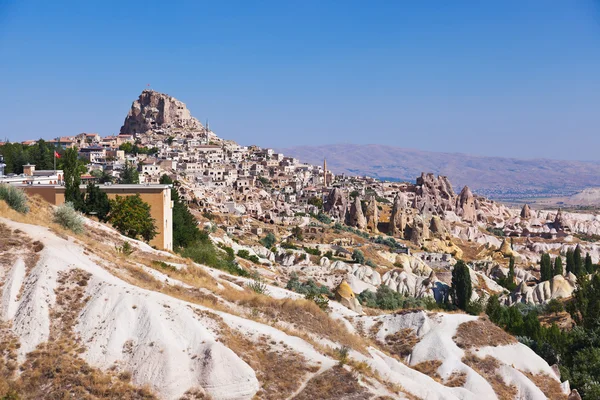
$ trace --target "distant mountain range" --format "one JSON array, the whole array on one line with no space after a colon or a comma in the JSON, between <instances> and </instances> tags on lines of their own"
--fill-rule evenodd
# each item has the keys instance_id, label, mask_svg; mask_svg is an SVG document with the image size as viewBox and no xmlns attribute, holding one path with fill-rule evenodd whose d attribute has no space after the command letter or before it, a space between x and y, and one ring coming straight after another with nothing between
<instances>
[{"instance_id":1,"label":"distant mountain range","mask_svg":"<svg viewBox=\"0 0 600 400\"><path fill-rule=\"evenodd\" d=\"M431 172L448 177L457 190L466 184L477 193L498 199L503 199L570 195L589 187L600 186L600 162L591 162L537 159L524 159L478 156L456 153L430 152L376 144L363 145L345 144L334 144L319 146L304 146L276 149L280 152L312 164L322 164L325 157L329 169L336 173L355 175L367 175L383 179L407 181L412 182L422 172Z\"/></svg>"}]
</instances>

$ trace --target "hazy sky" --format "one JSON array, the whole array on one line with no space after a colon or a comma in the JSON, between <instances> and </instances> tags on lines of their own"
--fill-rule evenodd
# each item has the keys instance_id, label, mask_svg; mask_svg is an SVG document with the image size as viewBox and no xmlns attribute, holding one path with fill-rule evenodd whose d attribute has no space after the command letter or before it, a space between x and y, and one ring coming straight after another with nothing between
<instances>
[{"instance_id":1,"label":"hazy sky","mask_svg":"<svg viewBox=\"0 0 600 400\"><path fill-rule=\"evenodd\" d=\"M217 135L247 144L280 147L303 144L348 143L378 143L429 150L505 156L600 160L600 4L595 0L393 1L163 1L0 1L0 138L16 140L91 132L107 135L117 133L131 104L148 83L154 89L178 97L203 122L207 117Z\"/></svg>"}]
</instances>

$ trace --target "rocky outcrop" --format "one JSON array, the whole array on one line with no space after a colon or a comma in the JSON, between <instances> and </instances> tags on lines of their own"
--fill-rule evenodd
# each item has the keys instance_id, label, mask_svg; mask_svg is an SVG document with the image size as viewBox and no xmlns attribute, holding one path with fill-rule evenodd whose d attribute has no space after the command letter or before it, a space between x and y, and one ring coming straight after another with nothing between
<instances>
[{"instance_id":1,"label":"rocky outcrop","mask_svg":"<svg viewBox=\"0 0 600 400\"><path fill-rule=\"evenodd\" d=\"M505 239L504 239L500 247L499 252L505 257L514 257L515 253L511 246L510 242Z\"/></svg>"},{"instance_id":2,"label":"rocky outcrop","mask_svg":"<svg viewBox=\"0 0 600 400\"><path fill-rule=\"evenodd\" d=\"M334 188L329 194L324 205L324 210L331 216L341 221L345 221L348 204L346 193L342 189L338 188Z\"/></svg>"},{"instance_id":3,"label":"rocky outcrop","mask_svg":"<svg viewBox=\"0 0 600 400\"><path fill-rule=\"evenodd\" d=\"M475 203L475 199L471 191L467 185L462 190L458 197L456 201L456 214L462 217L463 221L472 223L477 221L477 209Z\"/></svg>"},{"instance_id":4,"label":"rocky outcrop","mask_svg":"<svg viewBox=\"0 0 600 400\"><path fill-rule=\"evenodd\" d=\"M351 204L350 211L348 215L348 225L355 227L359 229L366 229L367 221L363 213L360 199L357 195Z\"/></svg>"},{"instance_id":5,"label":"rocky outcrop","mask_svg":"<svg viewBox=\"0 0 600 400\"><path fill-rule=\"evenodd\" d=\"M390 219L388 235L403 238L404 238L405 233L407 226L408 221L407 210L408 199L404 193L398 193L395 198L393 204Z\"/></svg>"},{"instance_id":6,"label":"rocky outcrop","mask_svg":"<svg viewBox=\"0 0 600 400\"><path fill-rule=\"evenodd\" d=\"M335 291L335 299L343 305L348 308L360 314L363 312L360 302L356 299L355 295L350 286L346 281L342 281Z\"/></svg>"},{"instance_id":7,"label":"rocky outcrop","mask_svg":"<svg viewBox=\"0 0 600 400\"><path fill-rule=\"evenodd\" d=\"M429 226L431 234L445 239L448 234L448 232L443 222L439 216L433 216L430 222L430 226Z\"/></svg>"},{"instance_id":8,"label":"rocky outcrop","mask_svg":"<svg viewBox=\"0 0 600 400\"><path fill-rule=\"evenodd\" d=\"M367 201L367 205L365 214L366 222L366 229L374 233L378 232L379 213L377 201L375 196L370 196Z\"/></svg>"},{"instance_id":9,"label":"rocky outcrop","mask_svg":"<svg viewBox=\"0 0 600 400\"><path fill-rule=\"evenodd\" d=\"M418 246L422 246L425 240L429 239L430 235L429 234L429 227L422 216L415 216L413 224L411 231L411 235L410 239L412 243Z\"/></svg>"},{"instance_id":10,"label":"rocky outcrop","mask_svg":"<svg viewBox=\"0 0 600 400\"><path fill-rule=\"evenodd\" d=\"M520 215L522 219L531 219L532 217L532 212L528 204L525 204L522 209Z\"/></svg>"},{"instance_id":11,"label":"rocky outcrop","mask_svg":"<svg viewBox=\"0 0 600 400\"><path fill-rule=\"evenodd\" d=\"M563 231L568 228L568 223L567 225L566 220L564 217L561 209L559 209L555 217L553 224L552 224L554 228L558 231Z\"/></svg>"},{"instance_id":12,"label":"rocky outcrop","mask_svg":"<svg viewBox=\"0 0 600 400\"><path fill-rule=\"evenodd\" d=\"M449 211L454 210L456 197L451 184L445 175L436 177L431 173L425 174L423 172L416 182L415 197L413 203L413 208L416 208L419 213L429 215L435 214L439 215L443 215L445 211Z\"/></svg>"},{"instance_id":13,"label":"rocky outcrop","mask_svg":"<svg viewBox=\"0 0 600 400\"><path fill-rule=\"evenodd\" d=\"M552 299L567 298L572 296L577 284L577 278L570 273L565 276L557 275L547 281L541 282L534 286L529 286L523 281L519 284L516 290L510 294L506 302L509 305L520 302L525 303L540 304L545 303Z\"/></svg>"},{"instance_id":14,"label":"rocky outcrop","mask_svg":"<svg viewBox=\"0 0 600 400\"><path fill-rule=\"evenodd\" d=\"M141 94L138 99L134 101L122 127L121 126L120 134L131 134L144 133L151 130L158 129L171 129L175 128L192 130L203 130L204 128L200 122L192 116L184 103L168 95L151 90L144 90Z\"/></svg>"}]
</instances>

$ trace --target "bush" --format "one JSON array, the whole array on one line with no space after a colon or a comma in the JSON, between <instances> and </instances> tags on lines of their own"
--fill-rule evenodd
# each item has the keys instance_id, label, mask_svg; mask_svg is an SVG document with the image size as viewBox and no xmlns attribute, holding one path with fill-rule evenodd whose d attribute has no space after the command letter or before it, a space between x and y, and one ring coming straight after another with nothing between
<instances>
[{"instance_id":1,"label":"bush","mask_svg":"<svg viewBox=\"0 0 600 400\"><path fill-rule=\"evenodd\" d=\"M298 293L308 295L310 294L315 295L325 295L329 297L333 297L333 293L329 289L329 288L323 285L319 285L311 279L310 279L305 283L300 282L296 273L294 271L290 276L290 278L286 286L286 289L291 290Z\"/></svg>"},{"instance_id":2,"label":"bush","mask_svg":"<svg viewBox=\"0 0 600 400\"><path fill-rule=\"evenodd\" d=\"M308 293L305 295L305 299L315 302L315 304L322 310L326 312L328 308L329 298L324 295L325 294L312 293Z\"/></svg>"},{"instance_id":3,"label":"bush","mask_svg":"<svg viewBox=\"0 0 600 400\"><path fill-rule=\"evenodd\" d=\"M355 262L359 264L363 264L365 261L364 253L360 250L357 249L353 251L352 258Z\"/></svg>"},{"instance_id":4,"label":"bush","mask_svg":"<svg viewBox=\"0 0 600 400\"><path fill-rule=\"evenodd\" d=\"M79 234L83 232L84 223L83 219L80 214L76 211L71 203L67 202L57 207L54 212L54 222L57 223L63 227L70 230L75 233Z\"/></svg>"},{"instance_id":5,"label":"bush","mask_svg":"<svg viewBox=\"0 0 600 400\"><path fill-rule=\"evenodd\" d=\"M0 200L5 200L9 207L16 211L20 213L26 214L29 210L29 206L27 204L28 200L23 190L19 188L6 184L0 184Z\"/></svg>"},{"instance_id":6,"label":"bush","mask_svg":"<svg viewBox=\"0 0 600 400\"><path fill-rule=\"evenodd\" d=\"M275 244L276 242L276 238L274 234L270 232L260 241L267 249L268 249L272 248Z\"/></svg>"},{"instance_id":7,"label":"bush","mask_svg":"<svg viewBox=\"0 0 600 400\"><path fill-rule=\"evenodd\" d=\"M325 213L319 212L319 213L316 217L317 220L322 223L326 224L330 224L332 221L332 219L327 215Z\"/></svg>"},{"instance_id":8,"label":"bush","mask_svg":"<svg viewBox=\"0 0 600 400\"><path fill-rule=\"evenodd\" d=\"M315 248L303 247L304 251L309 254L316 256L321 256L322 253L321 252L318 248Z\"/></svg>"},{"instance_id":9,"label":"bush","mask_svg":"<svg viewBox=\"0 0 600 400\"><path fill-rule=\"evenodd\" d=\"M243 276L247 276L248 272L242 268L233 260L229 258L229 254L227 252L223 253L217 250L209 238L204 240L201 240L181 251L181 256L191 258L194 262L225 271L235 275Z\"/></svg>"},{"instance_id":10,"label":"bush","mask_svg":"<svg viewBox=\"0 0 600 400\"><path fill-rule=\"evenodd\" d=\"M252 278L252 282L248 283L247 286L249 288L256 293L266 295L268 294L268 289L267 285L261 276L257 274L253 274Z\"/></svg>"},{"instance_id":11,"label":"bush","mask_svg":"<svg viewBox=\"0 0 600 400\"><path fill-rule=\"evenodd\" d=\"M125 241L122 246L115 246L115 250L119 253L124 255L127 256L131 255L134 251L134 250L130 243L126 241Z\"/></svg>"}]
</instances>

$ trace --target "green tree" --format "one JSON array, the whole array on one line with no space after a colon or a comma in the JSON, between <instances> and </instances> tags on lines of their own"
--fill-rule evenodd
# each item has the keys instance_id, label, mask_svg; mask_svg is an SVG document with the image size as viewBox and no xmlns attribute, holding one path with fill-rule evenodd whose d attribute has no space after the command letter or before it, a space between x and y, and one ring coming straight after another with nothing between
<instances>
[{"instance_id":1,"label":"green tree","mask_svg":"<svg viewBox=\"0 0 600 400\"><path fill-rule=\"evenodd\" d=\"M66 149L64 156L62 157L63 163L62 169L63 169L65 185L65 202L69 202L72 203L75 209L81 211L84 205L83 199L83 195L80 189L81 180L80 177L83 165L81 163L78 157L78 151L74 148Z\"/></svg>"},{"instance_id":2,"label":"green tree","mask_svg":"<svg viewBox=\"0 0 600 400\"><path fill-rule=\"evenodd\" d=\"M550 255L547 253L543 253L541 257L540 264L540 269L541 281L547 281L551 279L553 270Z\"/></svg>"},{"instance_id":3,"label":"green tree","mask_svg":"<svg viewBox=\"0 0 600 400\"><path fill-rule=\"evenodd\" d=\"M469 268L462 260L458 260L452 272L452 285L451 290L454 303L457 307L463 310L466 310L472 295L472 287Z\"/></svg>"},{"instance_id":4,"label":"green tree","mask_svg":"<svg viewBox=\"0 0 600 400\"><path fill-rule=\"evenodd\" d=\"M110 223L123 235L133 238L141 238L148 242L155 237L157 233L155 222L150 213L150 205L142 200L138 193L134 196L125 196L127 197L118 196L110 202L111 206L111 211L109 217Z\"/></svg>"},{"instance_id":5,"label":"green tree","mask_svg":"<svg viewBox=\"0 0 600 400\"><path fill-rule=\"evenodd\" d=\"M297 240L302 241L303 239L303 232L301 227L297 226L295 226L292 230L292 234Z\"/></svg>"},{"instance_id":6,"label":"green tree","mask_svg":"<svg viewBox=\"0 0 600 400\"><path fill-rule=\"evenodd\" d=\"M276 243L276 239L275 235L271 232L269 232L262 240L261 238L261 242L267 249L271 249L275 244Z\"/></svg>"},{"instance_id":7,"label":"green tree","mask_svg":"<svg viewBox=\"0 0 600 400\"><path fill-rule=\"evenodd\" d=\"M107 221L110 210L110 202L106 193L101 191L99 187L93 183L89 183L86 192L84 202L83 212L89 215L96 215L100 221Z\"/></svg>"},{"instance_id":8,"label":"green tree","mask_svg":"<svg viewBox=\"0 0 600 400\"><path fill-rule=\"evenodd\" d=\"M584 271L582 272L590 274L593 273L594 269L593 262L590 254L588 253L586 253L585 261L584 266Z\"/></svg>"},{"instance_id":9,"label":"green tree","mask_svg":"<svg viewBox=\"0 0 600 400\"><path fill-rule=\"evenodd\" d=\"M595 274L589 279L586 275L582 275L578 280L579 285L573 294L572 299L567 308L576 324L582 326L587 329L600 329L600 275Z\"/></svg>"},{"instance_id":10,"label":"green tree","mask_svg":"<svg viewBox=\"0 0 600 400\"><path fill-rule=\"evenodd\" d=\"M133 153L134 145L131 143L127 142L120 145L119 149L123 151L127 154L131 154Z\"/></svg>"},{"instance_id":11,"label":"green tree","mask_svg":"<svg viewBox=\"0 0 600 400\"><path fill-rule=\"evenodd\" d=\"M566 273L575 273L576 268L575 267L574 253L572 249L568 249L566 255Z\"/></svg>"},{"instance_id":12,"label":"green tree","mask_svg":"<svg viewBox=\"0 0 600 400\"><path fill-rule=\"evenodd\" d=\"M356 263L360 264L364 264L365 260L365 258L364 254L361 250L357 249L355 249L352 254L352 258Z\"/></svg>"},{"instance_id":13,"label":"green tree","mask_svg":"<svg viewBox=\"0 0 600 400\"><path fill-rule=\"evenodd\" d=\"M575 249L573 257L574 259L574 273L576 276L580 276L583 272L584 274L583 268L584 264L583 266L582 251L580 245L578 244Z\"/></svg>"},{"instance_id":14,"label":"green tree","mask_svg":"<svg viewBox=\"0 0 600 400\"><path fill-rule=\"evenodd\" d=\"M321 198L314 196L308 199L308 204L311 205L315 206L320 209L323 207L323 201Z\"/></svg>"},{"instance_id":15,"label":"green tree","mask_svg":"<svg viewBox=\"0 0 600 400\"><path fill-rule=\"evenodd\" d=\"M563 275L563 265L561 256L560 255L555 258L554 263L553 274L554 276L559 275Z\"/></svg>"},{"instance_id":16,"label":"green tree","mask_svg":"<svg viewBox=\"0 0 600 400\"><path fill-rule=\"evenodd\" d=\"M503 308L500 303L498 295L492 295L488 300L486 307L486 313L489 317L492 322L499 325L503 323Z\"/></svg>"},{"instance_id":17,"label":"green tree","mask_svg":"<svg viewBox=\"0 0 600 400\"><path fill-rule=\"evenodd\" d=\"M128 161L126 161L125 165L120 175L120 183L125 184L139 184L139 173L137 169L133 164Z\"/></svg>"},{"instance_id":18,"label":"green tree","mask_svg":"<svg viewBox=\"0 0 600 400\"><path fill-rule=\"evenodd\" d=\"M162 184L173 184L173 181L168 175L164 174L159 178L159 183Z\"/></svg>"},{"instance_id":19,"label":"green tree","mask_svg":"<svg viewBox=\"0 0 600 400\"><path fill-rule=\"evenodd\" d=\"M198 222L185 203L180 197L176 188L174 186L171 190L171 199L173 202L173 244L175 248L186 248L201 239L201 232L198 226Z\"/></svg>"}]
</instances>

